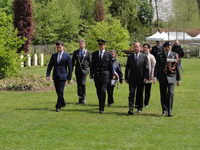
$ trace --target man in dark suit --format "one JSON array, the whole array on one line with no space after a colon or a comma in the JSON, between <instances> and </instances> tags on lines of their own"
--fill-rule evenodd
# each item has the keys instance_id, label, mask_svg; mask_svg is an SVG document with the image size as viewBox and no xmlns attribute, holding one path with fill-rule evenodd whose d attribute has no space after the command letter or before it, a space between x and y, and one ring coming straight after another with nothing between
<instances>
[{"instance_id":1,"label":"man in dark suit","mask_svg":"<svg viewBox=\"0 0 200 150\"><path fill-rule=\"evenodd\" d=\"M94 78L95 85L99 102L99 113L102 114L104 113L104 108L105 104L106 94L107 85L111 78L114 79L115 79L112 63L112 57L110 53L105 50L106 44L107 41L105 40L100 39L98 40L97 40L99 48L99 50L92 53L92 64L90 74L90 78Z\"/></svg>"},{"instance_id":2,"label":"man in dark suit","mask_svg":"<svg viewBox=\"0 0 200 150\"><path fill-rule=\"evenodd\" d=\"M168 41L166 42L165 42L163 46L164 46L165 52L163 52L159 53L158 58L157 56L155 71L154 75L154 79L153 81L155 85L156 83L156 79L158 79L160 87L160 94L162 110L162 115L166 115L168 112L168 116L170 117L174 115L172 115L172 110L174 95L175 84L177 80L177 85L178 87L181 83L181 76L180 71L178 54L175 53L171 51L171 43L172 42Z\"/></svg>"},{"instance_id":3,"label":"man in dark suit","mask_svg":"<svg viewBox=\"0 0 200 150\"><path fill-rule=\"evenodd\" d=\"M160 40L157 40L156 43L156 45L151 48L153 49L149 52L153 55L154 55L155 59L157 58L158 54L158 53L163 52L164 52L164 49L162 45L161 47L161 43Z\"/></svg>"},{"instance_id":4,"label":"man in dark suit","mask_svg":"<svg viewBox=\"0 0 200 150\"><path fill-rule=\"evenodd\" d=\"M76 65L75 70L77 85L77 93L79 97L79 102L78 100L77 104L82 104L80 103L86 104L86 100L85 98L86 92L85 94L86 84L86 80L87 76L89 73L89 68L91 64L91 53L86 48L85 50L86 42L84 39L80 39L82 40L79 40L79 49L75 51L74 51L72 59L72 63L73 69Z\"/></svg>"},{"instance_id":5,"label":"man in dark suit","mask_svg":"<svg viewBox=\"0 0 200 150\"><path fill-rule=\"evenodd\" d=\"M135 42L137 43L134 43L134 53L128 56L127 63L125 71L125 82L129 84L129 109L128 114L131 115L133 114L133 108L135 93L136 88L137 90L136 100L137 102L137 109L138 109L137 113L141 113L143 108L143 90L144 84L147 80L149 76L149 66L148 62L147 55L143 53L140 53L141 48L141 44L139 42Z\"/></svg>"},{"instance_id":6,"label":"man in dark suit","mask_svg":"<svg viewBox=\"0 0 200 150\"><path fill-rule=\"evenodd\" d=\"M70 83L72 72L72 63L71 58L69 54L63 51L64 46L62 41L59 41L56 43L57 51L59 51L53 54L52 55L50 61L48 65L46 76L47 81L51 80L49 78L52 68L53 67L54 67L53 74L54 85L56 90L57 96L58 96L57 103L55 107L56 107L56 111L58 112L61 110L59 109L66 106L66 104L63 95L63 93L65 85L67 79L69 84ZM68 67L68 72L67 70Z\"/></svg>"}]
</instances>

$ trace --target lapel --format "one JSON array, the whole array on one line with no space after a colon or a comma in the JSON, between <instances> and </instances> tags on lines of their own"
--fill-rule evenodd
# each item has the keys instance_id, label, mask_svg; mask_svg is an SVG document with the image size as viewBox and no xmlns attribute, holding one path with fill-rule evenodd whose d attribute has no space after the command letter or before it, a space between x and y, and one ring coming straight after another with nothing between
<instances>
[{"instance_id":1,"label":"lapel","mask_svg":"<svg viewBox=\"0 0 200 150\"><path fill-rule=\"evenodd\" d=\"M65 52L63 50L63 53L59 63L59 65L65 56ZM58 55L58 54L57 53L57 55Z\"/></svg>"}]
</instances>

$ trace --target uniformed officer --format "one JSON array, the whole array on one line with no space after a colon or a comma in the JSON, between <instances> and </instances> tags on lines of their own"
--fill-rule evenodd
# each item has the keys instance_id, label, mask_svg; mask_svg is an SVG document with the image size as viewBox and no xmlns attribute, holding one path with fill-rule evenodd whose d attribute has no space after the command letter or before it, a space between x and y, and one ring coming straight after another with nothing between
<instances>
[{"instance_id":1,"label":"uniformed officer","mask_svg":"<svg viewBox=\"0 0 200 150\"><path fill-rule=\"evenodd\" d=\"M105 104L106 94L107 85L111 78L115 79L114 73L112 65L112 57L110 53L105 50L107 40L100 39L98 41L97 39L99 50L92 53L92 63L90 73L90 78L94 78L95 85L99 102L99 113L102 114L104 113L104 108Z\"/></svg>"},{"instance_id":2,"label":"uniformed officer","mask_svg":"<svg viewBox=\"0 0 200 150\"><path fill-rule=\"evenodd\" d=\"M161 47L161 43L160 40L157 40L156 43L156 45L151 48L153 49L149 52L153 55L154 55L155 59L157 58L158 54L158 53L163 52L164 52L164 49L162 45Z\"/></svg>"},{"instance_id":3,"label":"uniformed officer","mask_svg":"<svg viewBox=\"0 0 200 150\"><path fill-rule=\"evenodd\" d=\"M158 79L160 86L160 94L162 110L162 115L164 115L168 114L169 117L173 116L172 114L172 110L174 95L175 84L177 81L177 85L178 87L181 83L181 76L180 71L178 54L174 52L171 51L171 43L170 41L166 41L163 46L165 50L165 52L163 52L159 53L156 61L156 65L154 75L154 79L153 81L155 85L156 83L156 79Z\"/></svg>"}]
</instances>

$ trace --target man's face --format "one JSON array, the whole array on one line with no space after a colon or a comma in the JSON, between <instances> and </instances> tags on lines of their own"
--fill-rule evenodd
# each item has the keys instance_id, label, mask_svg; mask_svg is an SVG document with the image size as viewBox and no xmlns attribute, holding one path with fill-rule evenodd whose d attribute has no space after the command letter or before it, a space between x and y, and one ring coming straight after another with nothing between
<instances>
[{"instance_id":1,"label":"man's face","mask_svg":"<svg viewBox=\"0 0 200 150\"><path fill-rule=\"evenodd\" d=\"M58 52L61 53L62 53L64 46L60 45L56 45L57 49Z\"/></svg>"},{"instance_id":2,"label":"man's face","mask_svg":"<svg viewBox=\"0 0 200 150\"><path fill-rule=\"evenodd\" d=\"M164 47L166 53L170 53L169 52L171 49L171 45L168 45Z\"/></svg>"},{"instance_id":3,"label":"man's face","mask_svg":"<svg viewBox=\"0 0 200 150\"><path fill-rule=\"evenodd\" d=\"M102 51L105 49L106 45L107 44L98 44L99 50Z\"/></svg>"},{"instance_id":4,"label":"man's face","mask_svg":"<svg viewBox=\"0 0 200 150\"><path fill-rule=\"evenodd\" d=\"M135 43L134 46L134 52L137 54L140 52L141 48L139 43Z\"/></svg>"},{"instance_id":5,"label":"man's face","mask_svg":"<svg viewBox=\"0 0 200 150\"><path fill-rule=\"evenodd\" d=\"M149 49L147 45L146 44L143 48L143 50L145 53L149 52Z\"/></svg>"},{"instance_id":6,"label":"man's face","mask_svg":"<svg viewBox=\"0 0 200 150\"><path fill-rule=\"evenodd\" d=\"M175 46L178 46L179 45L179 41L175 41Z\"/></svg>"},{"instance_id":7,"label":"man's face","mask_svg":"<svg viewBox=\"0 0 200 150\"><path fill-rule=\"evenodd\" d=\"M160 42L156 42L156 45L159 46L162 44Z\"/></svg>"},{"instance_id":8,"label":"man's face","mask_svg":"<svg viewBox=\"0 0 200 150\"><path fill-rule=\"evenodd\" d=\"M111 54L113 59L115 58L115 53L112 52Z\"/></svg>"},{"instance_id":9,"label":"man's face","mask_svg":"<svg viewBox=\"0 0 200 150\"><path fill-rule=\"evenodd\" d=\"M80 49L84 49L86 45L84 42L79 42L79 47Z\"/></svg>"}]
</instances>

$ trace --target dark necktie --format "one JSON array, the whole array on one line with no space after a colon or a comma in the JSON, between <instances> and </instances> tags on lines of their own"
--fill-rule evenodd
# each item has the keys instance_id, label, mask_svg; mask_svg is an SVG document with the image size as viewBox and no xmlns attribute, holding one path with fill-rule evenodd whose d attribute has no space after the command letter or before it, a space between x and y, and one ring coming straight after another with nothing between
<instances>
[{"instance_id":1,"label":"dark necktie","mask_svg":"<svg viewBox=\"0 0 200 150\"><path fill-rule=\"evenodd\" d=\"M138 60L138 54L136 54L136 64Z\"/></svg>"},{"instance_id":2,"label":"dark necktie","mask_svg":"<svg viewBox=\"0 0 200 150\"><path fill-rule=\"evenodd\" d=\"M101 51L100 54L99 58L101 59L102 53Z\"/></svg>"},{"instance_id":3,"label":"dark necktie","mask_svg":"<svg viewBox=\"0 0 200 150\"><path fill-rule=\"evenodd\" d=\"M61 54L59 52L58 61L59 64L60 60Z\"/></svg>"}]
</instances>

